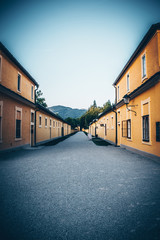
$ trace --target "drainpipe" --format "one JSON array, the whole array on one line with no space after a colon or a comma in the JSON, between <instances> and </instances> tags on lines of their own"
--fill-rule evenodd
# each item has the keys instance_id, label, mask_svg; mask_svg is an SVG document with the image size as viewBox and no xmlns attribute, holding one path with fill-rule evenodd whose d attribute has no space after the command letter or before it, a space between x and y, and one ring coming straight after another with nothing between
<instances>
[{"instance_id":1,"label":"drainpipe","mask_svg":"<svg viewBox=\"0 0 160 240\"><path fill-rule=\"evenodd\" d=\"M116 119L116 124L115 122L116 127L116 131L115 142L116 147L117 145L117 112L113 109L111 110L115 113Z\"/></svg>"},{"instance_id":2,"label":"drainpipe","mask_svg":"<svg viewBox=\"0 0 160 240\"><path fill-rule=\"evenodd\" d=\"M39 111L37 108L35 111L35 117L34 122L35 120L34 125L34 146L36 146L36 115L37 111ZM35 86L37 87L35 90L35 105L36 103L36 91L37 91L39 86Z\"/></svg>"}]
</instances>

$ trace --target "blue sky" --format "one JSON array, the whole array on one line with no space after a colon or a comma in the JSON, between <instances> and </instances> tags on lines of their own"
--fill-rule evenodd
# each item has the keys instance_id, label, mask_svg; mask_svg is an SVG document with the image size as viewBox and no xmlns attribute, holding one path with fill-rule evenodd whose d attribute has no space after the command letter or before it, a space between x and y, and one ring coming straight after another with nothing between
<instances>
[{"instance_id":1,"label":"blue sky","mask_svg":"<svg viewBox=\"0 0 160 240\"><path fill-rule=\"evenodd\" d=\"M61 105L77 108L88 108L96 99L97 105L101 106L109 99L114 103L114 88L112 84L152 24L160 22L160 1L148 1L104 0L69 1L69 0L46 1L36 0L29 1L9 0L2 0L0 8L0 40L23 66L38 82L46 100L48 106Z\"/></svg>"}]
</instances>

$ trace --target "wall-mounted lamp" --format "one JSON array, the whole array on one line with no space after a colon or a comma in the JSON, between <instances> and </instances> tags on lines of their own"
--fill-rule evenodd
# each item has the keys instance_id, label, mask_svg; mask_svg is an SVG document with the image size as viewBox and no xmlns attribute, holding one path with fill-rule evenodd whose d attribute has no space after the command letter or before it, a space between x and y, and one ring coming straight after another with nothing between
<instances>
[{"instance_id":1,"label":"wall-mounted lamp","mask_svg":"<svg viewBox=\"0 0 160 240\"><path fill-rule=\"evenodd\" d=\"M134 112L136 117L137 115L136 111L130 109L127 107L134 107L139 105L128 105L130 101L130 97L126 94L123 98L123 100L126 105L127 110L130 111Z\"/></svg>"}]
</instances>

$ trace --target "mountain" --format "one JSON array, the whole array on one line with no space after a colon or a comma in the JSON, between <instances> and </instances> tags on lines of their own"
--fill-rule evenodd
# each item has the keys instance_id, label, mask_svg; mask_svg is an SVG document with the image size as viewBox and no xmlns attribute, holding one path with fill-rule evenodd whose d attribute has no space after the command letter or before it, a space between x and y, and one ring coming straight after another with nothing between
<instances>
[{"instance_id":1,"label":"mountain","mask_svg":"<svg viewBox=\"0 0 160 240\"><path fill-rule=\"evenodd\" d=\"M69 118L67 117L74 118L79 118L88 110L84 109L74 109L72 108L59 105L55 106L49 107L49 110L53 111L54 113L59 115L60 116L64 119Z\"/></svg>"}]
</instances>

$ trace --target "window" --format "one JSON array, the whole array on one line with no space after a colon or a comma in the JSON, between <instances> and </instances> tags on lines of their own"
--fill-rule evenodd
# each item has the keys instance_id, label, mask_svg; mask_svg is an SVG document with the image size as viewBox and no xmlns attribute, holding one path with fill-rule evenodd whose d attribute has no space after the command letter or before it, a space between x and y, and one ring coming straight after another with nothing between
<instances>
[{"instance_id":1,"label":"window","mask_svg":"<svg viewBox=\"0 0 160 240\"><path fill-rule=\"evenodd\" d=\"M31 112L31 123L34 123L34 112Z\"/></svg>"},{"instance_id":2,"label":"window","mask_svg":"<svg viewBox=\"0 0 160 240\"><path fill-rule=\"evenodd\" d=\"M20 93L21 89L21 76L22 75L18 74L17 85L17 89Z\"/></svg>"},{"instance_id":3,"label":"window","mask_svg":"<svg viewBox=\"0 0 160 240\"><path fill-rule=\"evenodd\" d=\"M33 99L33 91L34 89L32 84L31 89L31 99Z\"/></svg>"},{"instance_id":4,"label":"window","mask_svg":"<svg viewBox=\"0 0 160 240\"><path fill-rule=\"evenodd\" d=\"M131 120L129 118L127 121L127 138L131 139Z\"/></svg>"},{"instance_id":5,"label":"window","mask_svg":"<svg viewBox=\"0 0 160 240\"><path fill-rule=\"evenodd\" d=\"M55 121L53 119L53 128L55 128Z\"/></svg>"},{"instance_id":6,"label":"window","mask_svg":"<svg viewBox=\"0 0 160 240\"><path fill-rule=\"evenodd\" d=\"M143 141L149 142L149 115L144 116L142 117L143 131Z\"/></svg>"},{"instance_id":7,"label":"window","mask_svg":"<svg viewBox=\"0 0 160 240\"><path fill-rule=\"evenodd\" d=\"M107 125L105 123L105 136L107 136Z\"/></svg>"},{"instance_id":8,"label":"window","mask_svg":"<svg viewBox=\"0 0 160 240\"><path fill-rule=\"evenodd\" d=\"M43 126L42 125L42 118L40 114L39 116L39 127Z\"/></svg>"},{"instance_id":9,"label":"window","mask_svg":"<svg viewBox=\"0 0 160 240\"><path fill-rule=\"evenodd\" d=\"M130 90L129 81L129 74L127 74L127 92L131 91Z\"/></svg>"},{"instance_id":10,"label":"window","mask_svg":"<svg viewBox=\"0 0 160 240\"><path fill-rule=\"evenodd\" d=\"M122 123L122 137L125 137L131 139L131 119L127 119L129 120L123 120Z\"/></svg>"},{"instance_id":11,"label":"window","mask_svg":"<svg viewBox=\"0 0 160 240\"><path fill-rule=\"evenodd\" d=\"M145 53L142 57L142 78L145 78L146 76L146 57Z\"/></svg>"},{"instance_id":12,"label":"window","mask_svg":"<svg viewBox=\"0 0 160 240\"><path fill-rule=\"evenodd\" d=\"M119 96L119 87L118 85L117 92L117 99L118 101L120 97Z\"/></svg>"},{"instance_id":13,"label":"window","mask_svg":"<svg viewBox=\"0 0 160 240\"><path fill-rule=\"evenodd\" d=\"M22 120L22 109L18 108L16 108L16 139L20 139L21 138L21 134L22 122L21 124Z\"/></svg>"},{"instance_id":14,"label":"window","mask_svg":"<svg viewBox=\"0 0 160 240\"><path fill-rule=\"evenodd\" d=\"M47 129L47 118L45 118L45 126Z\"/></svg>"},{"instance_id":15,"label":"window","mask_svg":"<svg viewBox=\"0 0 160 240\"><path fill-rule=\"evenodd\" d=\"M3 102L1 100L0 105L0 143L2 140L2 112Z\"/></svg>"},{"instance_id":16,"label":"window","mask_svg":"<svg viewBox=\"0 0 160 240\"><path fill-rule=\"evenodd\" d=\"M52 124L52 120L50 118L50 128Z\"/></svg>"},{"instance_id":17,"label":"window","mask_svg":"<svg viewBox=\"0 0 160 240\"><path fill-rule=\"evenodd\" d=\"M159 142L160 142L160 122L156 122L156 141Z\"/></svg>"}]
</instances>

